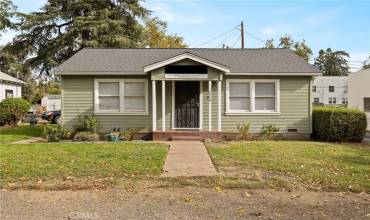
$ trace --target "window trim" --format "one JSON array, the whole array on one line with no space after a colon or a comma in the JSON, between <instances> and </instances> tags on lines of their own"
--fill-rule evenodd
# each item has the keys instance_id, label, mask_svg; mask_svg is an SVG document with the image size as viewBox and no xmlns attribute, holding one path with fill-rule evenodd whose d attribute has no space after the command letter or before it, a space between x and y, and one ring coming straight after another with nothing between
<instances>
[{"instance_id":1,"label":"window trim","mask_svg":"<svg viewBox=\"0 0 370 220\"><path fill-rule=\"evenodd\" d=\"M265 115L279 115L280 113L280 80L278 79L226 79L226 109L225 114L230 115L260 115L258 114ZM231 110L230 107L230 83L235 83L233 82L246 83L250 83L250 111L240 110ZM274 83L275 85L275 110L255 110L255 84L257 83Z\"/></svg>"},{"instance_id":2,"label":"window trim","mask_svg":"<svg viewBox=\"0 0 370 220\"><path fill-rule=\"evenodd\" d=\"M106 78L102 79L98 78L94 79L94 114L109 115L148 115L148 80L146 79L116 79L112 78L110 79ZM124 111L124 83L126 82L142 82L144 83L145 91L144 93L145 97L145 110L143 111ZM119 111L99 110L99 83L101 83L102 82L106 82L119 83Z\"/></svg>"}]
</instances>

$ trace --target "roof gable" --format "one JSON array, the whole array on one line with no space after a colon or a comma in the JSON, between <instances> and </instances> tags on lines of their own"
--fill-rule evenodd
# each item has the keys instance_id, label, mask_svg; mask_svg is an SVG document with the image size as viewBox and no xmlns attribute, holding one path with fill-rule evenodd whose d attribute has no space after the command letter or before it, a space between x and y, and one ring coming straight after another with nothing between
<instances>
[{"instance_id":1,"label":"roof gable","mask_svg":"<svg viewBox=\"0 0 370 220\"><path fill-rule=\"evenodd\" d=\"M230 72L230 71L229 67L228 67L212 61L199 56L197 56L188 52L185 52L185 53L166 59L152 64L144 67L144 72L148 72L159 68L182 60L189 59L194 61L220 70L226 72Z\"/></svg>"}]
</instances>

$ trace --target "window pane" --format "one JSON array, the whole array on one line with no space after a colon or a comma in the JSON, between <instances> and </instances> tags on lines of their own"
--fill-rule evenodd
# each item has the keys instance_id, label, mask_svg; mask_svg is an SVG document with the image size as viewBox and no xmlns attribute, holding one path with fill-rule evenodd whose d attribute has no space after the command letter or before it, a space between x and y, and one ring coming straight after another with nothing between
<instances>
[{"instance_id":1,"label":"window pane","mask_svg":"<svg viewBox=\"0 0 370 220\"><path fill-rule=\"evenodd\" d=\"M145 97L125 97L124 100L124 110L129 111L145 111Z\"/></svg>"},{"instance_id":2,"label":"window pane","mask_svg":"<svg viewBox=\"0 0 370 220\"><path fill-rule=\"evenodd\" d=\"M256 83L255 86L255 96L275 96L275 83Z\"/></svg>"},{"instance_id":3,"label":"window pane","mask_svg":"<svg viewBox=\"0 0 370 220\"><path fill-rule=\"evenodd\" d=\"M237 110L250 111L250 99L248 98L239 98L231 97L230 100L229 107L230 105L230 110Z\"/></svg>"},{"instance_id":4,"label":"window pane","mask_svg":"<svg viewBox=\"0 0 370 220\"><path fill-rule=\"evenodd\" d=\"M249 83L231 83L229 84L230 88L230 97L249 97L250 95L250 87Z\"/></svg>"},{"instance_id":5,"label":"window pane","mask_svg":"<svg viewBox=\"0 0 370 220\"><path fill-rule=\"evenodd\" d=\"M125 96L145 96L145 83L143 82L125 82L124 85L124 92Z\"/></svg>"},{"instance_id":6,"label":"window pane","mask_svg":"<svg viewBox=\"0 0 370 220\"><path fill-rule=\"evenodd\" d=\"M99 110L114 111L119 111L119 98L118 96L116 97L99 97Z\"/></svg>"},{"instance_id":7,"label":"window pane","mask_svg":"<svg viewBox=\"0 0 370 220\"><path fill-rule=\"evenodd\" d=\"M275 110L275 98L257 98L256 96L255 101L255 109L258 110Z\"/></svg>"},{"instance_id":8,"label":"window pane","mask_svg":"<svg viewBox=\"0 0 370 220\"><path fill-rule=\"evenodd\" d=\"M100 82L99 85L99 95L101 96L105 96L109 95L114 96L118 96L119 94L119 83L117 82Z\"/></svg>"}]
</instances>

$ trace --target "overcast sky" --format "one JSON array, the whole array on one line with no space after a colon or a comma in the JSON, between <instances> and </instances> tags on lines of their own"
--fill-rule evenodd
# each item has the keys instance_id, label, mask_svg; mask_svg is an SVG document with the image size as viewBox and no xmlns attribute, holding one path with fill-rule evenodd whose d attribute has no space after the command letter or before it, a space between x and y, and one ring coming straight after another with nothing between
<instances>
[{"instance_id":1,"label":"overcast sky","mask_svg":"<svg viewBox=\"0 0 370 220\"><path fill-rule=\"evenodd\" d=\"M314 57L320 49L330 47L336 50L344 50L350 53L351 66L355 68L361 64L353 61L363 61L369 56L370 50L370 1L363 0L359 1L315 1L301 0L280 2L276 1L223 0L148 0L143 4L152 11L154 15L168 22L168 33L177 34L183 36L186 43L191 47L196 47L200 44L206 42L202 47L221 47L223 43L231 47L240 47L239 32L234 31L212 41L207 42L214 37L230 30L244 20L246 31L254 36L246 35L245 44L247 48L263 47L266 39L274 38L278 39L281 35L288 34L296 40L305 39L314 51ZM20 11L26 12L37 11L46 0L13 0ZM0 45L10 41L15 33L7 31L0 39Z\"/></svg>"}]
</instances>

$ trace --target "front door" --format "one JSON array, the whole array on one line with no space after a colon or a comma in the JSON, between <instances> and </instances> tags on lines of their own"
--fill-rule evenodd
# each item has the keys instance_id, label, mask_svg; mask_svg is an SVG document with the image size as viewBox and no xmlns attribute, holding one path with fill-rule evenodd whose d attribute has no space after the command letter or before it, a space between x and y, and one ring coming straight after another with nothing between
<instances>
[{"instance_id":1,"label":"front door","mask_svg":"<svg viewBox=\"0 0 370 220\"><path fill-rule=\"evenodd\" d=\"M200 92L199 86L199 82L188 82L176 81L175 84L175 124L176 128L199 128L199 90Z\"/></svg>"}]
</instances>

